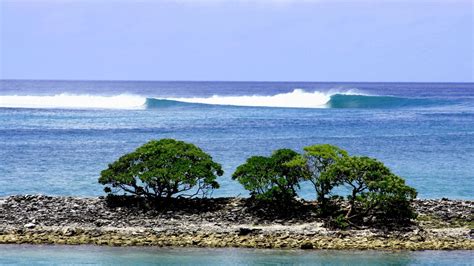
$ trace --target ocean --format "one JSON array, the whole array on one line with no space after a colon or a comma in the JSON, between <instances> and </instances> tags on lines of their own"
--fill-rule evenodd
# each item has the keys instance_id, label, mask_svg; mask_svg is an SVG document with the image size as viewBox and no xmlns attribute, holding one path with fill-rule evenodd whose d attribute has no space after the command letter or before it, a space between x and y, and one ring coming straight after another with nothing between
<instances>
[{"instance_id":1,"label":"ocean","mask_svg":"<svg viewBox=\"0 0 474 266\"><path fill-rule=\"evenodd\" d=\"M221 188L213 192L213 196L247 196L246 191L230 177L236 167L252 155L269 155L273 150L286 147L301 151L304 146L320 143L330 143L341 147L353 155L366 155L379 159L418 190L420 198L474 199L474 83L367 83L273 82L181 82L0 80L0 196L16 194L35 194L89 196L103 195L102 186L97 183L98 175L109 163L151 139L172 138L191 142L201 147L223 166L225 173L219 180ZM300 197L310 199L315 198L311 186L305 184L299 192Z\"/></svg>"},{"instance_id":2,"label":"ocean","mask_svg":"<svg viewBox=\"0 0 474 266\"><path fill-rule=\"evenodd\" d=\"M173 248L129 247L76 246L26 245L0 245L0 258L4 258L2 264L11 265L76 265L80 264L95 265L201 265L205 266L212 265L365 265L470 265L474 259L474 253L470 251L399 251L395 252L373 251L322 251L242 249L230 248L225 249L221 248Z\"/></svg>"},{"instance_id":3,"label":"ocean","mask_svg":"<svg viewBox=\"0 0 474 266\"><path fill-rule=\"evenodd\" d=\"M253 155L268 155L275 149L287 147L300 151L307 145L326 143L337 145L354 155L365 155L378 158L419 191L419 198L474 199L474 83L325 83L303 82L147 82L125 81L36 81L1 80L0 88L0 196L19 194L37 194L83 196L105 195L97 181L100 171L117 158L152 139L173 138L195 143L213 156L216 161L222 164L226 174L218 180L222 186L211 196L247 196L245 190L229 177L237 166ZM374 251L294 251L276 250L157 248L122 248L87 246L54 246L0 245L0 264L29 265L97 264L102 265L157 265L339 265L343 264L376 265L467 265L472 263L473 251L378 252ZM298 193L300 197L312 200L315 196L310 184L304 184Z\"/></svg>"}]
</instances>

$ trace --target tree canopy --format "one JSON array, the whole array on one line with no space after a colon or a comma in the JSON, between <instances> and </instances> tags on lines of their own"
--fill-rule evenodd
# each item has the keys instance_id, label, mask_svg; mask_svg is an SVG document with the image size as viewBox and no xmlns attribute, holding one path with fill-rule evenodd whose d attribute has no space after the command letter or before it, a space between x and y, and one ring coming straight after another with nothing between
<instances>
[{"instance_id":1,"label":"tree canopy","mask_svg":"<svg viewBox=\"0 0 474 266\"><path fill-rule=\"evenodd\" d=\"M150 198L169 198L177 194L184 196L194 196L200 194L205 195L214 189L219 188L219 184L216 180L217 176L223 176L223 171L221 165L213 161L211 156L206 153L196 146L192 144L172 139L163 139L159 140L152 140L138 148L134 151L121 157L116 161L110 164L107 169L102 171L98 182L104 185L109 185L104 190L109 193L115 193L120 191ZM193 193L186 195L182 193L186 191L190 191Z\"/></svg>"},{"instance_id":2,"label":"tree canopy","mask_svg":"<svg viewBox=\"0 0 474 266\"><path fill-rule=\"evenodd\" d=\"M235 171L232 178L239 181L256 199L277 202L287 202L297 195L296 190L300 188L301 181L310 181L315 187L319 209L321 214L335 217L339 224L349 223L363 219L379 222L389 220L397 221L410 219L415 216L410 203L416 196L416 190L406 185L404 179L394 174L381 162L375 159L367 157L349 156L347 152L335 146L327 144L320 144L305 147L302 155L291 150L283 149L275 151L270 157L258 156L251 157ZM329 197L337 187L336 197L340 197L343 186L350 191L346 197L347 209L343 212L341 203L337 201L329 201Z\"/></svg>"},{"instance_id":3,"label":"tree canopy","mask_svg":"<svg viewBox=\"0 0 474 266\"><path fill-rule=\"evenodd\" d=\"M342 225L363 220L390 221L408 220L415 217L410 203L417 195L416 190L406 185L404 179L394 174L381 162L370 157L349 156L347 152L335 146L327 144L320 144L305 147L302 155L290 149L275 150L270 156L252 156L236 169L232 176L232 180L238 180L254 199L279 207L278 211L289 210L284 208L295 206L289 203L296 203L295 198L303 180L313 184L321 214L334 218L335 223ZM185 196L207 195L214 189L220 188L216 177L224 175L221 165L213 161L212 157L193 144L171 139L161 139L148 142L130 153L122 156L101 172L99 183L106 185L105 191L112 194L121 192L149 198L170 198L174 195ZM341 199L341 186L349 190L346 202L327 197L337 191L335 198Z\"/></svg>"},{"instance_id":4,"label":"tree canopy","mask_svg":"<svg viewBox=\"0 0 474 266\"><path fill-rule=\"evenodd\" d=\"M234 173L232 178L242 184L245 189L249 190L251 195L258 199L269 201L274 201L287 202L293 199L296 195L296 190L299 186L299 179L302 173L295 167L288 166L287 163L294 159L299 154L290 149L280 149L273 152L270 157L258 156L253 156L247 159L246 163L239 166Z\"/></svg>"},{"instance_id":5,"label":"tree canopy","mask_svg":"<svg viewBox=\"0 0 474 266\"><path fill-rule=\"evenodd\" d=\"M338 161L347 157L348 153L338 147L328 144L319 144L315 145L304 147L304 154L299 156L288 164L294 167L299 167L302 169L303 179L311 182L315 188L317 199L324 209L325 207L327 198L333 187L337 185L336 180L326 178L323 174L328 168L328 167Z\"/></svg>"},{"instance_id":6,"label":"tree canopy","mask_svg":"<svg viewBox=\"0 0 474 266\"><path fill-rule=\"evenodd\" d=\"M350 193L347 197L350 205L344 218L351 219L364 216L366 217L389 218L411 218L413 215L408 203L416 197L416 190L406 185L403 179L395 175L381 162L373 158L353 156L339 160L333 164L322 174L322 178L334 183L346 186L350 189ZM401 217L396 217L398 213L404 215ZM394 214L394 209L399 210Z\"/></svg>"}]
</instances>

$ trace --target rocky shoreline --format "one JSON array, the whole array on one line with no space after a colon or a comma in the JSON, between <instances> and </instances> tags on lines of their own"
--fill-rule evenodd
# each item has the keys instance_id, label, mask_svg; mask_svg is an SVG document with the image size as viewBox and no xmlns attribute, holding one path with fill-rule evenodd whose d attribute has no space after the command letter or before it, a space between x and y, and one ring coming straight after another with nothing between
<instances>
[{"instance_id":1,"label":"rocky shoreline","mask_svg":"<svg viewBox=\"0 0 474 266\"><path fill-rule=\"evenodd\" d=\"M325 227L324 221L311 211L307 211L302 215L284 218L265 215L265 210L256 211L249 208L248 199L238 198L222 198L179 200L169 208L143 208L138 201L133 204L112 204L103 198L58 197L39 195L21 195L0 198L0 244L88 244L122 246L236 247L259 248L345 249L423 250L456 249L474 250L474 201L448 200L415 200L413 205L419 216L412 226L397 229L379 228L361 228L349 230L336 230ZM310 210L314 202L304 202L303 206Z\"/></svg>"}]
</instances>

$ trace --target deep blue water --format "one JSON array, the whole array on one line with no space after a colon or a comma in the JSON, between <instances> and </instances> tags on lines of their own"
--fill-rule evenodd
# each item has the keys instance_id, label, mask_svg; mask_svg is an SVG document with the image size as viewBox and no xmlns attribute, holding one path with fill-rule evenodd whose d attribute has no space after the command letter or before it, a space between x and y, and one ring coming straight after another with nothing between
<instances>
[{"instance_id":1,"label":"deep blue water","mask_svg":"<svg viewBox=\"0 0 474 266\"><path fill-rule=\"evenodd\" d=\"M393 252L371 251L313 251L291 250L268 250L236 249L232 248L224 249L184 248L151 248L80 246L58 246L0 245L0 264L9 265L76 265L80 264L97 265L223 265L364 265L472 265L474 258L474 251L419 251L411 252L405 251Z\"/></svg>"},{"instance_id":2,"label":"deep blue water","mask_svg":"<svg viewBox=\"0 0 474 266\"><path fill-rule=\"evenodd\" d=\"M372 156L381 160L397 174L407 179L408 184L416 188L421 198L455 198L474 199L474 84L388 83L305 83L283 82L221 82L43 81L3 81L0 86L0 195L35 193L62 195L102 195L102 187L96 183L100 171L121 155L152 139L175 138L195 143L211 154L215 160L223 165L226 174L220 179L221 189L214 192L214 196L247 195L240 185L229 179L235 168L251 155L269 155L273 149L288 147L301 151L304 146L319 143L331 143L348 150L350 154ZM312 198L313 192L308 185L299 192L302 197Z\"/></svg>"}]
</instances>

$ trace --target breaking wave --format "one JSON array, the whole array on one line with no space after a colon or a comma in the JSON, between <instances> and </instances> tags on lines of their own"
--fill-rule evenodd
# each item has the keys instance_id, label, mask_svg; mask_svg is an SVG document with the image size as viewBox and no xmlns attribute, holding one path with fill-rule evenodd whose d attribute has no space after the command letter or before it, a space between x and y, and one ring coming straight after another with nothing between
<instances>
[{"instance_id":1,"label":"breaking wave","mask_svg":"<svg viewBox=\"0 0 474 266\"><path fill-rule=\"evenodd\" d=\"M203 107L211 105L266 107L297 108L394 108L420 106L443 104L439 100L429 99L408 98L388 96L381 96L367 95L354 91L339 92L335 91L323 92L319 91L309 92L300 89L296 89L291 92L278 94L269 96L255 95L233 96L222 96L216 95L209 97L171 98L148 98L143 96L127 94L123 94L112 96L61 94L50 96L30 96L14 95L0 96L0 107L13 108L53 108L76 109L154 109L177 107Z\"/></svg>"},{"instance_id":2,"label":"breaking wave","mask_svg":"<svg viewBox=\"0 0 474 266\"><path fill-rule=\"evenodd\" d=\"M309 92L300 89L296 89L291 92L267 96L261 95L228 96L223 96L215 95L211 97L203 98L176 98L168 99L180 102L205 104L212 105L248 106L263 107L275 107L298 108L324 108L325 106L330 100L333 93L329 92L323 92L319 91ZM347 94L351 94L350 90Z\"/></svg>"},{"instance_id":3,"label":"breaking wave","mask_svg":"<svg viewBox=\"0 0 474 266\"><path fill-rule=\"evenodd\" d=\"M144 108L146 98L142 96L123 94L112 96L82 95L68 94L57 94L59 95L45 96L15 95L0 95L0 107L15 108L53 108L76 109L140 109Z\"/></svg>"}]
</instances>

